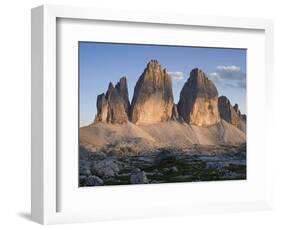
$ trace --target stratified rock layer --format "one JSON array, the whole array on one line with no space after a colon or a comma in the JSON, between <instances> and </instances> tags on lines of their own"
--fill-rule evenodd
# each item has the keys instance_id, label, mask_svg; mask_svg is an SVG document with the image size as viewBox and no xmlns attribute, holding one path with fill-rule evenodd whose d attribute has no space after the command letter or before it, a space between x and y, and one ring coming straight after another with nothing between
<instances>
[{"instance_id":1,"label":"stratified rock layer","mask_svg":"<svg viewBox=\"0 0 281 230\"><path fill-rule=\"evenodd\" d=\"M178 105L178 111L180 116L188 123L192 125L203 126L208 126L216 124L220 121L220 117L218 109L218 92L214 84L206 77L204 72L197 68L190 71L190 76L188 80L185 84L180 94L180 99Z\"/></svg>"},{"instance_id":2,"label":"stratified rock layer","mask_svg":"<svg viewBox=\"0 0 281 230\"><path fill-rule=\"evenodd\" d=\"M130 116L132 122L136 124L148 124L160 122L164 121L168 121L172 117L173 100L172 83L171 78L168 74L166 70L161 67L160 63L156 60L151 60L147 65L147 66L137 82L134 90L134 94L131 105Z\"/></svg>"},{"instance_id":3,"label":"stratified rock layer","mask_svg":"<svg viewBox=\"0 0 281 230\"><path fill-rule=\"evenodd\" d=\"M97 100L97 114L95 120L95 122L105 122L115 124L122 124L127 122L128 120L128 113L130 105L129 102L128 95L127 82L125 77L122 77L115 87L110 82L106 95L102 94L98 95Z\"/></svg>"}]
</instances>

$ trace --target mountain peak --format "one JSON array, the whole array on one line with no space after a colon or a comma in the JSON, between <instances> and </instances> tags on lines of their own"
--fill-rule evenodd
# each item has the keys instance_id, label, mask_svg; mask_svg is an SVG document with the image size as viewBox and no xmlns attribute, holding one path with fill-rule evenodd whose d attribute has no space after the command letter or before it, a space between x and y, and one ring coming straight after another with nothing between
<instances>
[{"instance_id":1,"label":"mountain peak","mask_svg":"<svg viewBox=\"0 0 281 230\"><path fill-rule=\"evenodd\" d=\"M119 93L124 90L127 91L128 91L127 86L127 80L125 76L121 78L120 79L115 86L115 87L119 92Z\"/></svg>"},{"instance_id":2,"label":"mountain peak","mask_svg":"<svg viewBox=\"0 0 281 230\"><path fill-rule=\"evenodd\" d=\"M112 82L110 82L108 86L108 90L114 89L114 86Z\"/></svg>"},{"instance_id":3,"label":"mountain peak","mask_svg":"<svg viewBox=\"0 0 281 230\"><path fill-rule=\"evenodd\" d=\"M128 116L129 113L130 105L128 92L127 79L125 76L123 76L116 85L115 87L117 90L123 102L125 110Z\"/></svg>"},{"instance_id":4,"label":"mountain peak","mask_svg":"<svg viewBox=\"0 0 281 230\"><path fill-rule=\"evenodd\" d=\"M192 90L196 91L197 96L212 98L218 96L218 92L217 89L212 81L208 79L206 75L201 69L197 68L191 70L189 80L188 78L187 84L191 85L190 86L190 90Z\"/></svg>"},{"instance_id":5,"label":"mountain peak","mask_svg":"<svg viewBox=\"0 0 281 230\"><path fill-rule=\"evenodd\" d=\"M147 64L145 71L161 71L162 69L160 62L158 60L152 59L154 60L150 60Z\"/></svg>"},{"instance_id":6,"label":"mountain peak","mask_svg":"<svg viewBox=\"0 0 281 230\"><path fill-rule=\"evenodd\" d=\"M155 66L160 65L160 62L156 59L151 59L148 63L147 65L150 66Z\"/></svg>"},{"instance_id":7,"label":"mountain peak","mask_svg":"<svg viewBox=\"0 0 281 230\"><path fill-rule=\"evenodd\" d=\"M106 94L103 93L97 96L97 115L95 119L95 122L106 122L116 124L122 124L127 122L128 120L129 102L128 95L127 82L125 77L122 77L115 87L114 86L112 82L110 82Z\"/></svg>"},{"instance_id":8,"label":"mountain peak","mask_svg":"<svg viewBox=\"0 0 281 230\"><path fill-rule=\"evenodd\" d=\"M246 116L241 114L240 110L239 109L238 104L234 104L236 105L232 106L230 100L225 96L220 96L218 99L218 106L220 114L220 117L229 123L235 126L243 131L245 131L245 120Z\"/></svg>"},{"instance_id":9,"label":"mountain peak","mask_svg":"<svg viewBox=\"0 0 281 230\"><path fill-rule=\"evenodd\" d=\"M115 87L117 87L117 85L127 85L127 80L126 76L122 76L124 77L121 77L119 81L116 85Z\"/></svg>"},{"instance_id":10,"label":"mountain peak","mask_svg":"<svg viewBox=\"0 0 281 230\"><path fill-rule=\"evenodd\" d=\"M166 121L170 119L172 114L173 102L172 81L166 70L162 69L162 68L158 60L151 60L147 65L137 82L134 90L134 94L131 106L131 112L130 110L131 120L134 123L154 123L162 121Z\"/></svg>"},{"instance_id":11,"label":"mountain peak","mask_svg":"<svg viewBox=\"0 0 281 230\"><path fill-rule=\"evenodd\" d=\"M190 73L190 76L183 88L180 94L180 100L178 104L178 110L181 117L187 122L194 125L203 126L213 125L219 122L220 118L218 110L218 92L215 86L212 81L208 79L203 71L198 68L194 68Z\"/></svg>"},{"instance_id":12,"label":"mountain peak","mask_svg":"<svg viewBox=\"0 0 281 230\"><path fill-rule=\"evenodd\" d=\"M195 76L201 76L206 74L199 68L197 67L195 68L193 68L190 73L190 77Z\"/></svg>"}]
</instances>

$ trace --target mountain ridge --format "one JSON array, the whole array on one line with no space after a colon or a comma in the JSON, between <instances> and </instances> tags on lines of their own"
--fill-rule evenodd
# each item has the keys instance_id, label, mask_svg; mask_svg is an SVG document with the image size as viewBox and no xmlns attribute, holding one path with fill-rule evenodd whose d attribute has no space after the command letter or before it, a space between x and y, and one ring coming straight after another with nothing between
<instances>
[{"instance_id":1,"label":"mountain ridge","mask_svg":"<svg viewBox=\"0 0 281 230\"><path fill-rule=\"evenodd\" d=\"M140 152L147 151L154 148L165 148L169 147L178 148L184 148L195 144L206 145L237 144L246 142L246 115L241 113L237 104L232 106L228 98L224 96L218 96L218 91L215 85L206 75L202 70L195 68L190 72L190 76L184 84L180 94L180 98L177 104L174 101L172 86L172 80L166 69L156 60L151 60L146 66L135 85L133 98L131 102L129 101L127 81L126 77L122 77L115 86L110 82L106 93L98 94L96 104L98 110L93 123L88 126L80 128L80 144L86 148L96 148L100 149L105 148L112 149L119 151L119 147L133 149L133 152Z\"/></svg>"},{"instance_id":2,"label":"mountain ridge","mask_svg":"<svg viewBox=\"0 0 281 230\"><path fill-rule=\"evenodd\" d=\"M125 123L129 121L135 124L148 124L162 122L172 120L184 121L189 124L201 126L207 126L217 124L222 119L238 127L234 121L235 119L246 123L246 115L240 112L238 104L231 105L229 99L225 96L218 96L218 91L215 85L206 75L201 69L197 68L192 69L189 77L185 83L180 93L180 98L177 104L174 101L171 78L166 69L162 67L159 61L152 60L147 63L146 67L136 83L134 90L134 94L131 102L129 101L127 79L125 76L120 79L115 86L110 82L107 92L97 96L97 113L94 122L104 122L120 124Z\"/></svg>"}]
</instances>

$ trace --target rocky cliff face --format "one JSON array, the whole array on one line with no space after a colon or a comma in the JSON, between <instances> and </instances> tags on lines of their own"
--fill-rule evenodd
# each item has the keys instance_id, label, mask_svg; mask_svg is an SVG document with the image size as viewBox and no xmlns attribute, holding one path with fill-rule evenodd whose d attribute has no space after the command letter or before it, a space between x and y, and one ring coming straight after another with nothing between
<instances>
[{"instance_id":1,"label":"rocky cliff face","mask_svg":"<svg viewBox=\"0 0 281 230\"><path fill-rule=\"evenodd\" d=\"M134 94L131 106L130 114L130 118L133 123L138 124L142 123L147 124L155 123L171 119L173 106L173 100L172 83L171 78L168 74L164 68L163 70L160 64L157 60L151 60L147 65L143 73L138 80L134 90Z\"/></svg>"},{"instance_id":2,"label":"rocky cliff face","mask_svg":"<svg viewBox=\"0 0 281 230\"><path fill-rule=\"evenodd\" d=\"M179 116L177 106L178 105L174 104L172 110L172 118L171 116L172 120L176 121L179 120Z\"/></svg>"},{"instance_id":3,"label":"rocky cliff face","mask_svg":"<svg viewBox=\"0 0 281 230\"><path fill-rule=\"evenodd\" d=\"M246 122L246 114L242 114L240 110L239 109L238 103L237 105L236 103L233 107L235 111L238 115L240 118L241 119L245 122Z\"/></svg>"},{"instance_id":4,"label":"rocky cliff face","mask_svg":"<svg viewBox=\"0 0 281 230\"><path fill-rule=\"evenodd\" d=\"M219 123L221 118L231 124L235 126L244 132L246 131L246 115L241 113L237 104L232 106L229 100L224 96L218 97L218 92L212 81L208 79L203 71L197 68L192 70L189 78L181 90L179 104L174 103L172 88L172 81L166 70L161 67L160 63L156 60L150 60L136 84L131 105L129 99L127 81L126 77L122 77L114 87L111 82L106 93L100 94L97 98L97 114L94 122L100 122L116 124L123 124L129 121L137 125L146 124L153 124L171 120L181 122L186 122L191 125L200 126L211 126Z\"/></svg>"},{"instance_id":5,"label":"rocky cliff face","mask_svg":"<svg viewBox=\"0 0 281 230\"><path fill-rule=\"evenodd\" d=\"M117 90L120 96L123 101L124 107L127 114L129 114L130 106L129 98L128 94L128 90L127 81L126 77L122 77L116 85L115 87Z\"/></svg>"},{"instance_id":6,"label":"rocky cliff face","mask_svg":"<svg viewBox=\"0 0 281 230\"><path fill-rule=\"evenodd\" d=\"M221 118L228 122L229 123L237 127L243 131L245 131L245 129L246 115L242 114L241 113L239 109L238 104L234 104L236 105L232 106L228 98L224 96L220 96L218 100L219 113L220 113Z\"/></svg>"},{"instance_id":7,"label":"rocky cliff face","mask_svg":"<svg viewBox=\"0 0 281 230\"><path fill-rule=\"evenodd\" d=\"M108 101L104 93L103 93L99 95L98 94L96 106L97 106L97 114L95 120L95 121L106 122L107 122L108 112Z\"/></svg>"},{"instance_id":8,"label":"rocky cliff face","mask_svg":"<svg viewBox=\"0 0 281 230\"><path fill-rule=\"evenodd\" d=\"M208 126L216 124L220 121L220 115L218 109L218 92L214 84L206 77L204 72L197 68L191 71L190 76L188 80L185 84L180 94L180 99L178 105L178 111L180 116L188 123L192 125L203 126Z\"/></svg>"},{"instance_id":9,"label":"rocky cliff face","mask_svg":"<svg viewBox=\"0 0 281 230\"><path fill-rule=\"evenodd\" d=\"M228 98L224 96L220 96L218 100L219 110L221 118L228 122L237 127L239 123L240 119L240 118L235 109L231 104Z\"/></svg>"},{"instance_id":10,"label":"rocky cliff face","mask_svg":"<svg viewBox=\"0 0 281 230\"><path fill-rule=\"evenodd\" d=\"M128 96L127 81L125 77L124 77L120 79L120 81L116 84L115 88L112 83L110 83L107 91L106 94L102 94L98 95L97 100L97 114L95 120L95 122L105 122L115 124L122 124L127 122L128 120L128 113L130 105L129 102Z\"/></svg>"},{"instance_id":11,"label":"rocky cliff face","mask_svg":"<svg viewBox=\"0 0 281 230\"><path fill-rule=\"evenodd\" d=\"M152 150L171 147L184 149L195 144L210 145L233 144L242 143L246 142L246 115L241 113L237 104L232 106L229 100L224 96L218 97L218 92L214 84L207 78L202 70L196 69L192 70L189 78L181 90L179 104L174 104L171 78L156 60L152 60L148 64L136 84L131 105L129 101L128 92L127 81L124 76L115 86L110 82L107 92L97 96L97 113L95 121L92 125L81 128L80 137L80 144L86 148L101 149L107 148L108 152L114 151L131 152L137 154L151 151ZM110 125L112 124L123 124L121 125Z\"/></svg>"}]
</instances>

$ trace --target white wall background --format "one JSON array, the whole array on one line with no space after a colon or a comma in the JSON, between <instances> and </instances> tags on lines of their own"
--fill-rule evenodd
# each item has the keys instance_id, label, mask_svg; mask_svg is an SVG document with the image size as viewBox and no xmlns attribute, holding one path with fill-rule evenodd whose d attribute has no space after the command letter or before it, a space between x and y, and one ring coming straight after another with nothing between
<instances>
[{"instance_id":1,"label":"white wall background","mask_svg":"<svg viewBox=\"0 0 281 230\"><path fill-rule=\"evenodd\" d=\"M62 4L122 9L129 9L178 13L206 15L217 15L270 18L275 20L275 96L281 99L281 82L280 78L281 72L279 65L281 58L281 18L279 1L269 0L252 1L240 0L231 1L221 0L182 0L162 1L152 0L131 1L119 0L104 1L90 0L49 0L44 1L28 0L7 0L1 2L0 11L0 80L0 98L1 102L0 123L0 176L1 180L0 199L0 223L1 229L21 228L36 229L41 226L29 220L30 206L30 9L41 4ZM86 224L51 226L46 228L59 229L74 229L78 228L91 229L173 229L177 228L184 229L243 229L280 229L281 225L281 183L280 176L281 152L279 148L281 126L278 118L281 117L280 106L275 108L275 121L276 125L275 136L276 140L274 166L276 176L275 193L275 210L269 212L239 213L228 215L211 215L191 216L175 218L105 222Z\"/></svg>"}]
</instances>

